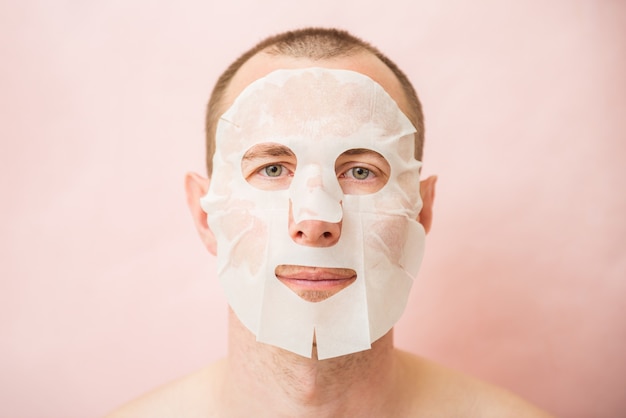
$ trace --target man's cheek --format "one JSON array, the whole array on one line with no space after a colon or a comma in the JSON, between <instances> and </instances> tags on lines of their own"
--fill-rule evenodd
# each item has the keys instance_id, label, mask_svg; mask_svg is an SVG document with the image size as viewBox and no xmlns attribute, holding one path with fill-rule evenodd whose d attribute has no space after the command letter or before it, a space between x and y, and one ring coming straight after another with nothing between
<instances>
[{"instance_id":1,"label":"man's cheek","mask_svg":"<svg viewBox=\"0 0 626 418\"><path fill-rule=\"evenodd\" d=\"M407 198L407 202L403 202L407 205L413 206L416 201L420 199L420 187L419 178L413 171L409 171L400 174L397 179L398 186Z\"/></svg>"},{"instance_id":2,"label":"man's cheek","mask_svg":"<svg viewBox=\"0 0 626 418\"><path fill-rule=\"evenodd\" d=\"M365 238L365 243L369 250L374 254L383 253L394 264L399 264L403 251L403 246L406 241L407 227L407 219L402 216L387 216L383 215L381 220L373 222L368 229L367 235Z\"/></svg>"},{"instance_id":3,"label":"man's cheek","mask_svg":"<svg viewBox=\"0 0 626 418\"><path fill-rule=\"evenodd\" d=\"M256 275L264 262L265 258L265 251L267 244L268 229L266 223L260 219L247 213L238 213L223 222L224 224L222 229L226 239L234 243L230 255L230 264L234 267L238 267L246 265L252 275Z\"/></svg>"},{"instance_id":4,"label":"man's cheek","mask_svg":"<svg viewBox=\"0 0 626 418\"><path fill-rule=\"evenodd\" d=\"M222 197L227 197L231 196L232 192L232 186L231 182L234 177L236 173L235 169L230 165L226 164L219 164L216 168L211 181L211 185L212 193L217 196Z\"/></svg>"},{"instance_id":5,"label":"man's cheek","mask_svg":"<svg viewBox=\"0 0 626 418\"><path fill-rule=\"evenodd\" d=\"M233 242L243 232L248 230L254 227L255 221L256 218L250 214L250 212L244 209L233 211L228 211L226 215L220 220L220 230L222 233L224 238L230 242ZM232 201L228 204L233 205Z\"/></svg>"}]
</instances>

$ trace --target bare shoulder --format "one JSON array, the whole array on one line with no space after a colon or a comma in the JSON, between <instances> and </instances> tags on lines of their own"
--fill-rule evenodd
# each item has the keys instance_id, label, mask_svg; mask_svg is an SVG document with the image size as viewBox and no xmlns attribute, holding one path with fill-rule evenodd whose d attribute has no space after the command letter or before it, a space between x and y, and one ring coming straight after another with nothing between
<instances>
[{"instance_id":1,"label":"bare shoulder","mask_svg":"<svg viewBox=\"0 0 626 418\"><path fill-rule=\"evenodd\" d=\"M187 376L164 385L132 401L109 414L104 418L137 418L182 417L187 418L215 416L216 401L219 397L219 387L222 380L225 360L221 360Z\"/></svg>"},{"instance_id":2,"label":"bare shoulder","mask_svg":"<svg viewBox=\"0 0 626 418\"><path fill-rule=\"evenodd\" d=\"M534 418L549 418L551 415L510 392L498 387L486 383L414 355L399 351L398 358L406 372L404 376L413 400L411 404L414 412L411 416L459 416L481 418L511 418L515 417Z\"/></svg>"}]
</instances>

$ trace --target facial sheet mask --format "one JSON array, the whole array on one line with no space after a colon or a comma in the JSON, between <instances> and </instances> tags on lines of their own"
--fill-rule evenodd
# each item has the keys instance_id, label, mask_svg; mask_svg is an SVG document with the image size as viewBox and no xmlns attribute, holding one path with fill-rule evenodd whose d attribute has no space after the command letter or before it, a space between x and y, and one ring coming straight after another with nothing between
<instances>
[{"instance_id":1,"label":"facial sheet mask","mask_svg":"<svg viewBox=\"0 0 626 418\"><path fill-rule=\"evenodd\" d=\"M230 305L239 319L261 341L310 358L315 335L318 359L324 359L366 350L395 324L404 310L413 279L419 268L423 256L425 231L416 220L422 205L419 193L419 171L422 164L414 158L414 127L383 88L369 77L353 71L317 68L275 71L249 85L222 116L217 127L213 174L208 193L200 200L217 241L218 275ZM303 299L276 278L275 269L279 264L354 269L357 280L332 296L319 302L310 302ZM295 155L297 163L288 187L277 190L264 190L249 183L242 173L242 159L251 148L265 143L287 147ZM386 183L379 191L366 194L348 194L343 192L335 170L336 159L347 150L366 149L382 155L391 169ZM341 231L338 241L330 246L315 247L296 243L288 232L290 211L295 223L311 220L339 224Z\"/></svg>"}]
</instances>

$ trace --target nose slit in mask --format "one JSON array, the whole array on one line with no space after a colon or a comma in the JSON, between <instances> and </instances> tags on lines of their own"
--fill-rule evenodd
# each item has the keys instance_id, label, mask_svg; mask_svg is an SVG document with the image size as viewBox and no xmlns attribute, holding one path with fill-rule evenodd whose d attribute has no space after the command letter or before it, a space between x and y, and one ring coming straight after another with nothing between
<instances>
[{"instance_id":1,"label":"nose slit in mask","mask_svg":"<svg viewBox=\"0 0 626 418\"><path fill-rule=\"evenodd\" d=\"M331 175L324 175L323 169L318 165L313 165L300 168L301 172L297 172L290 187L290 199L292 203L294 221L297 223L307 220L311 220L322 221L332 223L337 223L341 221L343 216L342 209L342 205L343 193L334 173L334 168L331 172Z\"/></svg>"}]
</instances>

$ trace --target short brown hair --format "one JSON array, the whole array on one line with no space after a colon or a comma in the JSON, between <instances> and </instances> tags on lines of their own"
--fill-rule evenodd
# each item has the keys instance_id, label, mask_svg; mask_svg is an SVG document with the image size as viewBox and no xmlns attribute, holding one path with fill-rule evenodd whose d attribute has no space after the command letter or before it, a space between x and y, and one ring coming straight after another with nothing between
<instances>
[{"instance_id":1,"label":"short brown hair","mask_svg":"<svg viewBox=\"0 0 626 418\"><path fill-rule=\"evenodd\" d=\"M219 78L212 92L207 108L205 125L206 141L206 161L208 175L212 174L212 160L215 149L215 138L216 128L219 118L224 111L222 102L227 88L234 76L244 63L257 53L263 51L269 54L279 55L316 60L330 59L336 57L349 56L364 51L372 53L391 69L399 81L409 104L408 117L417 130L415 147L415 156L418 160L422 159L424 136L424 124L421 104L411 83L398 66L375 47L343 30L322 28L306 28L278 34L265 39L243 54L228 67Z\"/></svg>"}]
</instances>

